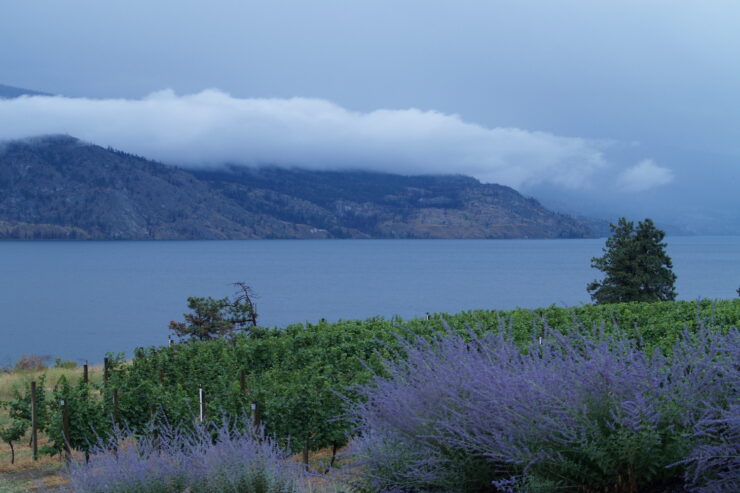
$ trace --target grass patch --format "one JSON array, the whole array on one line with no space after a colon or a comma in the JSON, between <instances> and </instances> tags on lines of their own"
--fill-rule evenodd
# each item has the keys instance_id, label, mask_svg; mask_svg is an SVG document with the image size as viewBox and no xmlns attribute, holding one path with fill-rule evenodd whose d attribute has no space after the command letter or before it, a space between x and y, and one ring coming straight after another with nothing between
<instances>
[{"instance_id":1,"label":"grass patch","mask_svg":"<svg viewBox=\"0 0 740 493\"><path fill-rule=\"evenodd\" d=\"M15 371L0 373L0 401L5 401L13 398L14 389L24 386L29 386L31 381L39 379L42 375L46 375L46 389L47 391L53 388L63 375L71 384L76 384L83 376L83 368L80 366L72 369L66 368L56 368L54 367L41 370ZM88 374L91 383L101 383L103 379L103 365L89 366Z\"/></svg>"},{"instance_id":2,"label":"grass patch","mask_svg":"<svg viewBox=\"0 0 740 493\"><path fill-rule=\"evenodd\" d=\"M7 443L0 442L0 493L23 491L40 491L46 488L56 488L65 481L59 474L61 466L60 458L40 455L38 461L33 460L29 433L15 445L15 464L11 465L11 451ZM0 402L14 399L16 390L20 390L30 387L31 381L38 381L42 375L47 376L44 391L48 394L62 377L75 383L83 378L83 367L75 368L51 368L31 370L18 370L0 373ZM103 376L103 365L90 366L88 372L90 381L96 383L102 382ZM0 426L7 424L10 420L6 409L0 406ZM43 434L39 434L39 447L46 445L46 438Z\"/></svg>"}]
</instances>

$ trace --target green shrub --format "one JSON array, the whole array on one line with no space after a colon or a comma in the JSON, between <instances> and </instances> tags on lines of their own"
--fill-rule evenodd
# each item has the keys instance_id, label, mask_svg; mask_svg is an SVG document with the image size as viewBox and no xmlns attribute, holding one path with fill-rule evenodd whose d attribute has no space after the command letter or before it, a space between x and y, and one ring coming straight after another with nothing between
<instances>
[{"instance_id":1,"label":"green shrub","mask_svg":"<svg viewBox=\"0 0 740 493\"><path fill-rule=\"evenodd\" d=\"M74 361L68 361L62 360L62 359L58 357L54 359L55 363L54 367L56 368L67 369L74 369L78 366L76 362Z\"/></svg>"},{"instance_id":2,"label":"green shrub","mask_svg":"<svg viewBox=\"0 0 740 493\"><path fill-rule=\"evenodd\" d=\"M294 452L344 445L352 434L352 425L341 417L357 396L352 389L370 381L374 374L384 372L384 359L391 358L404 340L433 337L444 332L474 333L507 332L520 347L526 347L539 340L551 327L565 334L600 327L608 334L619 328L622 333L639 341L638 346L649 354L657 347L668 354L683 330L695 331L700 324L723 330L740 322L740 299L715 301L632 303L564 308L553 306L532 310L478 310L449 314L437 313L427 319L375 318L291 325L283 329L258 327L233 337L138 349L129 363L120 355L110 355L110 378L106 385L81 384L77 387L59 387L53 403L53 421L60 424L58 400L63 394L74 400L84 399L86 404L78 411L91 419L72 426L87 427L76 434L87 438L91 424L109 430L113 415L117 412L120 422L134 430L146 430L151 424L153 415L158 412L171 423L191 427L198 412L198 389L204 389L207 419L218 421L224 413L240 417L254 403L267 433ZM113 389L118 395L118 408L114 409Z\"/></svg>"},{"instance_id":3,"label":"green shrub","mask_svg":"<svg viewBox=\"0 0 740 493\"><path fill-rule=\"evenodd\" d=\"M42 371L48 369L48 363L52 356L44 355L26 354L22 354L21 359L15 363L15 371L19 372L32 371Z\"/></svg>"}]
</instances>

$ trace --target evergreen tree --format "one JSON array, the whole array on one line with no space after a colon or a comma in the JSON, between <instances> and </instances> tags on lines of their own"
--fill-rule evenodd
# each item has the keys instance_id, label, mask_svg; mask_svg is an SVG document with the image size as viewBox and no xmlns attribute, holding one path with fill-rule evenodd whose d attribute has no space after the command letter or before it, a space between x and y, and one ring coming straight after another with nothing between
<instances>
[{"instance_id":1,"label":"evergreen tree","mask_svg":"<svg viewBox=\"0 0 740 493\"><path fill-rule=\"evenodd\" d=\"M662 242L665 236L664 232L656 227L651 219L645 219L635 227L633 222L620 218L616 224L610 224L612 235L607 239L603 257L592 257L591 266L602 271L606 274L603 280L590 283L587 288L594 302L598 304L637 301L645 302L674 300L676 296L674 284L676 277L672 270L672 261L665 251L666 244Z\"/></svg>"},{"instance_id":2,"label":"evergreen tree","mask_svg":"<svg viewBox=\"0 0 740 493\"><path fill-rule=\"evenodd\" d=\"M239 289L233 300L227 297L220 299L197 297L188 297L188 307L194 313L184 314L185 322L170 321L169 328L182 339L199 340L207 340L227 336L257 325L257 317L256 306L252 299L254 295L250 287L242 282L234 283Z\"/></svg>"}]
</instances>

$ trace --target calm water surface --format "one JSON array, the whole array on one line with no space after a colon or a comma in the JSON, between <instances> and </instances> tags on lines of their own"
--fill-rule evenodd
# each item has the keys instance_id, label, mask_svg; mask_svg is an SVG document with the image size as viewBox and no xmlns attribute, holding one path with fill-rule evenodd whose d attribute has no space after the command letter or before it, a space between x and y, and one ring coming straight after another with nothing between
<instances>
[{"instance_id":1,"label":"calm water surface","mask_svg":"<svg viewBox=\"0 0 740 493\"><path fill-rule=\"evenodd\" d=\"M181 320L188 296L228 296L234 293L231 282L244 281L255 289L261 324L282 326L296 322L384 315L420 316L426 312L545 306L552 304L572 306L590 301L584 287L600 274L590 268L590 257L601 254L604 239L592 240L300 240L149 242L0 242L0 365L16 360L22 353L48 354L69 359L100 361L106 351L130 351L137 346L165 343L169 320ZM733 298L740 281L740 237L668 237L680 299Z\"/></svg>"}]
</instances>

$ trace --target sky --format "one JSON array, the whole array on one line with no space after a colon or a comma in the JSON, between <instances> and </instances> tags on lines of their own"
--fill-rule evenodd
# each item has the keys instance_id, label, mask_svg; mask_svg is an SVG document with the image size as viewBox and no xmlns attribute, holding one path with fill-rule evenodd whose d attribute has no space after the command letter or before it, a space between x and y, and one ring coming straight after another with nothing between
<instances>
[{"instance_id":1,"label":"sky","mask_svg":"<svg viewBox=\"0 0 740 493\"><path fill-rule=\"evenodd\" d=\"M460 173L513 187L560 211L609 219L650 217L671 231L740 234L740 56L740 3L733 1L498 1L243 1L36 1L0 3L0 83L61 95L0 101L0 140L61 132L181 166L217 166L225 163L293 165L321 169L357 168L405 173Z\"/></svg>"}]
</instances>

